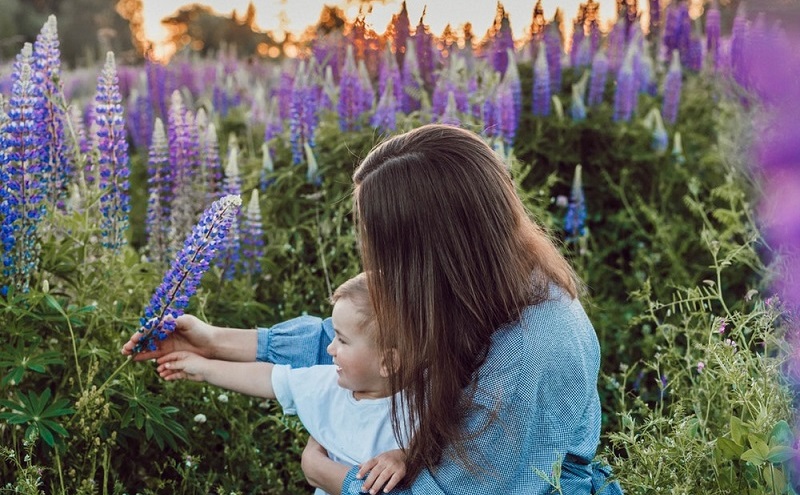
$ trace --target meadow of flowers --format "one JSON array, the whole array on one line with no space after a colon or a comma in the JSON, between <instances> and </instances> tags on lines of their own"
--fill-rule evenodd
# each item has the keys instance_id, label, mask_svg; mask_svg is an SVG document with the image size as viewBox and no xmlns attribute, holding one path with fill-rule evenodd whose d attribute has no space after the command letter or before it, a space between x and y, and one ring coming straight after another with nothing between
<instances>
[{"instance_id":1,"label":"meadow of flowers","mask_svg":"<svg viewBox=\"0 0 800 495\"><path fill-rule=\"evenodd\" d=\"M194 383L160 381L152 365L131 363L118 350L135 330L145 332L142 348L170 335L172 318L187 310L212 323L235 327L267 326L304 313L328 315L331 289L360 270L350 203L352 169L382 137L433 121L462 126L480 133L506 161L532 214L553 233L588 285L587 307L601 342L604 433L598 455L608 461L627 493L797 493L795 403L799 373L793 358L799 286L791 277L797 264L797 196L797 127L791 123L800 102L794 69L800 68L788 34L769 18L741 8L724 34L721 13L713 1L696 20L683 0L665 6L650 0L650 24L642 27L637 9L624 3L609 31L600 31L596 2L590 1L578 11L569 40L536 4L529 39L516 41L501 5L492 30L480 41L430 33L422 18L414 28L404 7L381 36L360 19L309 42L298 58L275 62L240 60L233 49L208 58L180 53L167 64L118 65L110 52L101 67L62 71L56 17L50 17L34 43L22 46L15 61L0 72L0 257L0 493L311 493L298 465L306 434L294 417L284 417L276 405Z\"/></svg>"}]
</instances>

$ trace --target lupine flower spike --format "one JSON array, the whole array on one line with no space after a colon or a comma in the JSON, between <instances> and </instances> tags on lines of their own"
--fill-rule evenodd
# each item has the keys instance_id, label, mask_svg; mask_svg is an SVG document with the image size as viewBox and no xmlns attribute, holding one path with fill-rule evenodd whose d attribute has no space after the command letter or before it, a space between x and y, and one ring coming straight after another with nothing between
<instances>
[{"instance_id":1,"label":"lupine flower spike","mask_svg":"<svg viewBox=\"0 0 800 495\"><path fill-rule=\"evenodd\" d=\"M275 182L275 178L271 176L274 172L274 165L269 147L266 141L261 145L262 157L262 166L260 176L259 187L263 193L269 186Z\"/></svg>"},{"instance_id":2,"label":"lupine flower spike","mask_svg":"<svg viewBox=\"0 0 800 495\"><path fill-rule=\"evenodd\" d=\"M232 280L235 276L237 267L241 257L241 241L238 223L234 223L231 227L226 240L219 246L223 253L217 263L223 272L222 276L224 280ZM225 170L225 176L223 182L223 191L226 196L240 196L242 189L242 181L238 165L238 154L239 150L236 141L235 134L229 135L229 150L228 161Z\"/></svg>"},{"instance_id":3,"label":"lupine flower spike","mask_svg":"<svg viewBox=\"0 0 800 495\"><path fill-rule=\"evenodd\" d=\"M574 241L585 235L586 208L581 176L582 174L582 165L577 165L575 170L568 209L564 221L564 226L567 237L567 241Z\"/></svg>"},{"instance_id":4,"label":"lupine flower spike","mask_svg":"<svg viewBox=\"0 0 800 495\"><path fill-rule=\"evenodd\" d=\"M307 181L317 186L321 186L322 182L322 178L319 172L318 167L318 163L315 156L312 148L305 142L304 147L308 168L307 171Z\"/></svg>"},{"instance_id":5,"label":"lupine flower spike","mask_svg":"<svg viewBox=\"0 0 800 495\"><path fill-rule=\"evenodd\" d=\"M662 113L664 120L670 124L675 124L677 118L681 94L682 78L682 70L680 60L679 52L676 50L672 52L672 59L664 84L664 97Z\"/></svg>"},{"instance_id":6,"label":"lupine flower spike","mask_svg":"<svg viewBox=\"0 0 800 495\"><path fill-rule=\"evenodd\" d=\"M245 211L241 229L242 241L242 263L244 273L252 276L256 276L260 274L262 270L260 261L264 254L264 235L262 219L259 202L259 193L257 189L254 189L247 207Z\"/></svg>"},{"instance_id":7,"label":"lupine flower spike","mask_svg":"<svg viewBox=\"0 0 800 495\"><path fill-rule=\"evenodd\" d=\"M116 66L113 53L108 52L104 68L98 79L97 92L95 99L94 118L99 155L99 185L102 192L100 202L103 219L102 227L103 245L114 250L119 250L126 242L124 234L128 227L128 214L130 210L129 185L128 178L130 173L128 157L128 146L124 119L122 113L121 96L119 91Z\"/></svg>"},{"instance_id":8,"label":"lupine flower spike","mask_svg":"<svg viewBox=\"0 0 800 495\"><path fill-rule=\"evenodd\" d=\"M195 293L203 275L208 269L228 235L230 228L241 205L241 200L239 196L228 195L216 201L204 212L199 221L185 241L183 247L167 271L161 284L155 291L140 321L141 326L139 330L143 335L134 348L134 354L146 349L153 350L157 349L157 342L165 339L175 330L175 319L183 313L188 304L190 297Z\"/></svg>"},{"instance_id":9,"label":"lupine flower spike","mask_svg":"<svg viewBox=\"0 0 800 495\"><path fill-rule=\"evenodd\" d=\"M9 286L26 293L29 289L31 277L39 262L39 250L37 227L45 212L45 201L46 188L43 166L42 145L43 127L38 110L41 103L41 89L35 80L32 65L32 44L26 43L14 64L11 95L8 102L9 116L4 122L0 136L0 216L2 220L0 227L0 237L2 241L2 270L3 278L0 293L6 296Z\"/></svg>"},{"instance_id":10,"label":"lupine flower spike","mask_svg":"<svg viewBox=\"0 0 800 495\"><path fill-rule=\"evenodd\" d=\"M546 54L546 50L544 44L540 44L539 51L534 66L534 74L532 108L534 116L549 116L551 108L551 99L550 76Z\"/></svg>"}]
</instances>

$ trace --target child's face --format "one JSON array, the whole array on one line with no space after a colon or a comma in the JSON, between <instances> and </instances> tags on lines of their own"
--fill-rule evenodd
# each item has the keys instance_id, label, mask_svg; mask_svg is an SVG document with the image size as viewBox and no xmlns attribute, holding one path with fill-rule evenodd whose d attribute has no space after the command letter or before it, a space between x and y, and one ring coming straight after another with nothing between
<instances>
[{"instance_id":1,"label":"child's face","mask_svg":"<svg viewBox=\"0 0 800 495\"><path fill-rule=\"evenodd\" d=\"M333 325L336 335L327 349L337 367L338 379L338 385L354 392L355 399L385 397L389 395L387 381L382 371L381 360L371 335L362 329L361 317L352 301L346 298L342 298L335 303L332 313Z\"/></svg>"}]
</instances>

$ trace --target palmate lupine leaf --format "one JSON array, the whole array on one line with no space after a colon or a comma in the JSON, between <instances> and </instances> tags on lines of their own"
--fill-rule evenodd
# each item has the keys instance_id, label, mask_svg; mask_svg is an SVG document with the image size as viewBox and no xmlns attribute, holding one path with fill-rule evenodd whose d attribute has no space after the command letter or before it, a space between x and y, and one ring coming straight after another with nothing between
<instances>
[{"instance_id":1,"label":"palmate lupine leaf","mask_svg":"<svg viewBox=\"0 0 800 495\"><path fill-rule=\"evenodd\" d=\"M0 351L0 370L8 370L0 381L0 385L5 386L11 383L15 384L19 384L22 380L26 371L33 371L39 373L45 373L45 366L53 364L63 364L59 352L53 351L39 352L31 353L35 350L24 348L22 342L20 340L14 348L7 348Z\"/></svg>"},{"instance_id":2,"label":"palmate lupine leaf","mask_svg":"<svg viewBox=\"0 0 800 495\"><path fill-rule=\"evenodd\" d=\"M141 319L141 327L138 331L144 334L133 350L137 353L145 349L155 350L157 340L164 340L175 328L175 318L181 315L188 304L190 298L196 291L202 277L219 251L224 247L235 217L242 202L238 195L227 195L213 203L203 214L184 243L183 247L174 259L161 284L155 291Z\"/></svg>"},{"instance_id":3,"label":"palmate lupine leaf","mask_svg":"<svg viewBox=\"0 0 800 495\"><path fill-rule=\"evenodd\" d=\"M11 425L28 425L25 436L29 441L37 432L48 446L55 446L56 436L65 437L69 435L64 427L54 419L58 417L73 414L74 410L68 407L68 400L63 398L50 402L51 392L48 387L39 395L32 391L27 394L17 391L18 402L7 400L0 400L0 407L11 409L0 413L0 419L6 420Z\"/></svg>"}]
</instances>

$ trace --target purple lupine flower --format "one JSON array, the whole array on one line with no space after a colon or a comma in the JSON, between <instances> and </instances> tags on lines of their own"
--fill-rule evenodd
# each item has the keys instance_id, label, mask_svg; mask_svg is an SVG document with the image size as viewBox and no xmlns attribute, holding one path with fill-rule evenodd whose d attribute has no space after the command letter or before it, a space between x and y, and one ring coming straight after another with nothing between
<instances>
[{"instance_id":1,"label":"purple lupine flower","mask_svg":"<svg viewBox=\"0 0 800 495\"><path fill-rule=\"evenodd\" d=\"M148 177L147 182L149 191L147 211L147 222L145 226L147 237L147 248L151 259L166 262L169 244L168 239L170 228L172 189L171 172L169 162L169 152L167 138L161 118L156 118L148 158Z\"/></svg>"},{"instance_id":2,"label":"purple lupine flower","mask_svg":"<svg viewBox=\"0 0 800 495\"><path fill-rule=\"evenodd\" d=\"M0 294L6 296L10 287L23 292L28 292L31 277L39 262L37 227L46 210L45 196L47 192L44 171L43 144L45 123L41 119L43 100L41 82L33 68L33 46L26 42L13 67L11 95L8 104L8 115L4 120L0 134L0 219L0 236L2 243L2 269L3 281L0 287Z\"/></svg>"},{"instance_id":3,"label":"purple lupine flower","mask_svg":"<svg viewBox=\"0 0 800 495\"><path fill-rule=\"evenodd\" d=\"M402 99L402 77L396 59L387 43L384 62L381 66L379 73L378 86L378 94L382 96L390 80L393 88L395 104L399 103Z\"/></svg>"},{"instance_id":4,"label":"purple lupine flower","mask_svg":"<svg viewBox=\"0 0 800 495\"><path fill-rule=\"evenodd\" d=\"M591 44L589 38L584 38L581 42L577 50L575 63L574 67L579 68L588 67L591 63L593 59L593 53L591 49Z\"/></svg>"},{"instance_id":5,"label":"purple lupine flower","mask_svg":"<svg viewBox=\"0 0 800 495\"><path fill-rule=\"evenodd\" d=\"M166 67L147 58L145 65L145 71L147 79L147 92L155 114L163 119L167 117L168 113L168 99L170 92L168 81L168 71Z\"/></svg>"},{"instance_id":6,"label":"purple lupine flower","mask_svg":"<svg viewBox=\"0 0 800 495\"><path fill-rule=\"evenodd\" d=\"M550 77L550 88L552 93L556 93L560 92L562 76L561 60L563 51L561 33L557 23L551 23L545 28L544 41Z\"/></svg>"},{"instance_id":7,"label":"purple lupine flower","mask_svg":"<svg viewBox=\"0 0 800 495\"><path fill-rule=\"evenodd\" d=\"M456 126L460 126L461 122L458 116L458 110L456 102L454 93L450 92L448 95L447 104L445 109L439 120L439 123L443 124Z\"/></svg>"},{"instance_id":8,"label":"purple lupine flower","mask_svg":"<svg viewBox=\"0 0 800 495\"><path fill-rule=\"evenodd\" d=\"M167 135L169 147L169 157L172 176L171 216L170 225L173 232L170 236L173 242L177 243L194 224L205 199L204 194L197 186L197 173L199 161L199 138L196 125L192 113L185 108L180 92L176 90L172 93L167 126ZM172 247L176 250L180 247L176 244Z\"/></svg>"},{"instance_id":9,"label":"purple lupine flower","mask_svg":"<svg viewBox=\"0 0 800 495\"><path fill-rule=\"evenodd\" d=\"M587 213L586 208L582 182L582 165L576 165L571 191L569 205L564 218L564 226L567 241L572 242L585 235L585 225Z\"/></svg>"},{"instance_id":10,"label":"purple lupine flower","mask_svg":"<svg viewBox=\"0 0 800 495\"><path fill-rule=\"evenodd\" d=\"M315 96L317 92L310 82L308 74L303 71L299 72L295 82L295 87L292 93L290 105L291 110L289 121L290 140L293 162L296 165L303 162L303 148L306 143L314 147L314 133L317 127L318 119Z\"/></svg>"},{"instance_id":11,"label":"purple lupine flower","mask_svg":"<svg viewBox=\"0 0 800 495\"><path fill-rule=\"evenodd\" d=\"M492 45L492 64L496 72L505 75L509 61L509 49L513 55L514 48L514 44L512 31L508 14L504 12L500 21L500 26L495 35Z\"/></svg>"},{"instance_id":12,"label":"purple lupine flower","mask_svg":"<svg viewBox=\"0 0 800 495\"><path fill-rule=\"evenodd\" d=\"M116 66L113 53L108 51L104 68L98 79L97 92L95 99L95 123L97 127L96 134L98 144L99 186L101 190L100 204L103 220L101 227L104 240L103 245L114 250L118 250L127 243L124 233L128 226L128 214L130 210L129 183L128 178L130 174L124 117L117 83Z\"/></svg>"},{"instance_id":13,"label":"purple lupine flower","mask_svg":"<svg viewBox=\"0 0 800 495\"><path fill-rule=\"evenodd\" d=\"M626 28L624 18L618 18L608 35L608 60L610 70L616 74L621 66L627 51L626 36Z\"/></svg>"},{"instance_id":14,"label":"purple lupine flower","mask_svg":"<svg viewBox=\"0 0 800 495\"><path fill-rule=\"evenodd\" d=\"M583 44L585 38L583 20L578 18L574 24L573 28L572 41L570 52L570 65L578 69L584 65L579 64L579 52Z\"/></svg>"},{"instance_id":15,"label":"purple lupine flower","mask_svg":"<svg viewBox=\"0 0 800 495\"><path fill-rule=\"evenodd\" d=\"M634 48L630 46L628 52L617 76L614 106L614 114L613 118L615 122L625 121L626 122L631 119L635 105L635 101L638 93L633 68Z\"/></svg>"},{"instance_id":16,"label":"purple lupine flower","mask_svg":"<svg viewBox=\"0 0 800 495\"><path fill-rule=\"evenodd\" d=\"M196 291L203 275L207 270L226 240L237 213L241 205L241 198L237 196L225 196L212 204L203 214L186 239L181 250L173 261L162 282L155 291L140 320L141 326L139 330L143 335L134 348L134 353L157 349L157 342L166 339L175 329L175 319L183 313L191 297Z\"/></svg>"},{"instance_id":17,"label":"purple lupine flower","mask_svg":"<svg viewBox=\"0 0 800 495\"><path fill-rule=\"evenodd\" d=\"M570 109L570 113L573 121L579 122L585 120L587 112L583 97L583 92L578 84L574 84L572 87L572 97Z\"/></svg>"},{"instance_id":18,"label":"purple lupine flower","mask_svg":"<svg viewBox=\"0 0 800 495\"><path fill-rule=\"evenodd\" d=\"M719 69L720 55L721 21L721 14L716 2L717 1L713 1L711 6L706 13L706 49L712 69L715 70Z\"/></svg>"},{"instance_id":19,"label":"purple lupine flower","mask_svg":"<svg viewBox=\"0 0 800 495\"><path fill-rule=\"evenodd\" d=\"M219 152L219 145L216 128L213 122L208 122L208 117L203 108L200 108L197 112L195 119L199 141L199 176L198 185L205 193L204 204L207 205L219 198L222 175L221 162Z\"/></svg>"},{"instance_id":20,"label":"purple lupine flower","mask_svg":"<svg viewBox=\"0 0 800 495\"><path fill-rule=\"evenodd\" d=\"M262 155L262 165L259 180L259 188L263 193L272 184L276 181L272 176L274 172L274 163L271 156L271 152L267 143L263 142L261 147Z\"/></svg>"},{"instance_id":21,"label":"purple lupine flower","mask_svg":"<svg viewBox=\"0 0 800 495\"><path fill-rule=\"evenodd\" d=\"M534 116L548 116L550 113L551 104L550 100L551 98L550 77L544 44L541 44L539 50L533 69L534 76L532 102L532 111Z\"/></svg>"},{"instance_id":22,"label":"purple lupine flower","mask_svg":"<svg viewBox=\"0 0 800 495\"><path fill-rule=\"evenodd\" d=\"M670 124L676 124L678 113L681 94L682 78L682 73L679 52L676 50L672 52L672 60L664 82L664 97L662 110L662 114L665 121Z\"/></svg>"},{"instance_id":23,"label":"purple lupine flower","mask_svg":"<svg viewBox=\"0 0 800 495\"><path fill-rule=\"evenodd\" d=\"M409 44L406 49L404 64L402 68L402 82L403 88L401 104L401 108L404 113L408 114L421 108L422 93L424 90L422 86L423 84L419 71L419 67L414 44Z\"/></svg>"},{"instance_id":24,"label":"purple lupine flower","mask_svg":"<svg viewBox=\"0 0 800 495\"><path fill-rule=\"evenodd\" d=\"M344 66L341 73L341 77L339 87L339 99L337 105L337 110L339 118L339 126L342 131L351 131L357 129L357 121L361 115L360 111L361 107L359 99L363 90L361 86L361 79L354 58L352 46L348 46Z\"/></svg>"},{"instance_id":25,"label":"purple lupine flower","mask_svg":"<svg viewBox=\"0 0 800 495\"><path fill-rule=\"evenodd\" d=\"M396 115L398 108L397 102L395 98L394 88L395 80L389 79L385 88L381 96L375 111L370 118L370 125L383 133L387 133L396 130Z\"/></svg>"},{"instance_id":26,"label":"purple lupine flower","mask_svg":"<svg viewBox=\"0 0 800 495\"><path fill-rule=\"evenodd\" d=\"M502 140L506 148L510 149L513 146L518 125L518 120L520 116L517 112L512 89L509 81L507 80L500 84L497 90L495 108L498 130L497 134Z\"/></svg>"},{"instance_id":27,"label":"purple lupine flower","mask_svg":"<svg viewBox=\"0 0 800 495\"><path fill-rule=\"evenodd\" d=\"M285 69L280 74L279 84L277 90L278 114L281 120L286 120L290 118L291 108L291 103L295 87L295 79L293 75ZM297 74L301 74L299 70Z\"/></svg>"},{"instance_id":28,"label":"purple lupine flower","mask_svg":"<svg viewBox=\"0 0 800 495\"><path fill-rule=\"evenodd\" d=\"M281 133L283 129L282 120L279 114L279 104L276 97L273 97L265 114L265 119L264 126L265 124L264 141L268 141L277 136Z\"/></svg>"},{"instance_id":29,"label":"purple lupine flower","mask_svg":"<svg viewBox=\"0 0 800 495\"><path fill-rule=\"evenodd\" d=\"M152 123L154 118L149 100L145 95L140 94L138 90L134 88L131 93L128 103L128 112L127 127L132 139L134 147L138 150L144 150L152 140Z\"/></svg>"},{"instance_id":30,"label":"purple lupine flower","mask_svg":"<svg viewBox=\"0 0 800 495\"><path fill-rule=\"evenodd\" d=\"M413 36L418 64L419 74L424 84L429 85L433 84L434 80L434 68L435 61L433 55L433 50L432 35L428 32L427 27L423 22L425 14L426 8L423 8L423 13L417 26Z\"/></svg>"},{"instance_id":31,"label":"purple lupine flower","mask_svg":"<svg viewBox=\"0 0 800 495\"><path fill-rule=\"evenodd\" d=\"M598 51L593 61L592 66L591 77L589 85L589 93L587 102L589 106L597 106L603 101L609 65L608 59L603 51Z\"/></svg>"},{"instance_id":32,"label":"purple lupine flower","mask_svg":"<svg viewBox=\"0 0 800 495\"><path fill-rule=\"evenodd\" d=\"M395 55L399 70L403 70L405 54L407 50L407 41L410 36L410 21L405 1L403 1L400 13L393 16L391 22L393 27L394 37Z\"/></svg>"},{"instance_id":33,"label":"purple lupine flower","mask_svg":"<svg viewBox=\"0 0 800 495\"><path fill-rule=\"evenodd\" d=\"M732 24L731 39L730 58L734 80L742 86L746 86L747 80L747 65L745 47L747 43L748 29L747 21L744 10L744 3L740 3L738 10Z\"/></svg>"},{"instance_id":34,"label":"purple lupine flower","mask_svg":"<svg viewBox=\"0 0 800 495\"><path fill-rule=\"evenodd\" d=\"M655 96L658 91L658 87L655 76L654 63L648 49L640 49L640 65L638 87L639 92Z\"/></svg>"},{"instance_id":35,"label":"purple lupine flower","mask_svg":"<svg viewBox=\"0 0 800 495\"><path fill-rule=\"evenodd\" d=\"M357 108L360 116L371 111L375 104L376 95L371 82L371 78L367 69L365 63L362 59L358 64L358 71L360 86L360 90L357 96Z\"/></svg>"},{"instance_id":36,"label":"purple lupine flower","mask_svg":"<svg viewBox=\"0 0 800 495\"><path fill-rule=\"evenodd\" d=\"M699 72L702 68L702 64L704 56L703 49L703 42L699 37L691 36L689 43L689 47L687 51L687 57L686 66L690 71Z\"/></svg>"},{"instance_id":37,"label":"purple lupine flower","mask_svg":"<svg viewBox=\"0 0 800 495\"><path fill-rule=\"evenodd\" d=\"M657 33L660 28L661 24L661 15L660 0L649 0L649 12L650 16L649 23L649 33Z\"/></svg>"},{"instance_id":38,"label":"purple lupine flower","mask_svg":"<svg viewBox=\"0 0 800 495\"><path fill-rule=\"evenodd\" d=\"M500 127L498 120L498 109L495 101L496 95L495 97L496 89L494 93L487 94L481 108L483 127L483 132L486 137L489 138L499 135Z\"/></svg>"},{"instance_id":39,"label":"purple lupine flower","mask_svg":"<svg viewBox=\"0 0 800 495\"><path fill-rule=\"evenodd\" d=\"M241 259L241 243L240 232L238 224L234 222L230 227L228 234L223 242L219 247L221 255L217 260L217 264L222 270L222 280L232 280L234 277ZM225 176L223 182L223 194L227 197L240 197L242 189L242 182L238 166L238 155L239 151L238 147L235 143L229 147L228 160L225 169Z\"/></svg>"},{"instance_id":40,"label":"purple lupine flower","mask_svg":"<svg viewBox=\"0 0 800 495\"><path fill-rule=\"evenodd\" d=\"M61 78L61 65L56 16L50 15L39 33L33 46L33 70L38 74L35 79L41 78L42 103L43 139L43 168L50 204L63 209L72 174L68 148L64 136L64 129L66 117Z\"/></svg>"},{"instance_id":41,"label":"purple lupine flower","mask_svg":"<svg viewBox=\"0 0 800 495\"><path fill-rule=\"evenodd\" d=\"M515 119L518 121L522 114L522 90L519 70L513 52L509 49L508 58L508 65L503 81L509 85L514 103Z\"/></svg>"},{"instance_id":42,"label":"purple lupine flower","mask_svg":"<svg viewBox=\"0 0 800 495\"><path fill-rule=\"evenodd\" d=\"M259 193L258 189L254 189L249 202L242 219L241 231L242 243L242 264L243 272L253 277L258 276L262 271L261 260L265 254L265 245L262 218L259 202Z\"/></svg>"}]
</instances>

